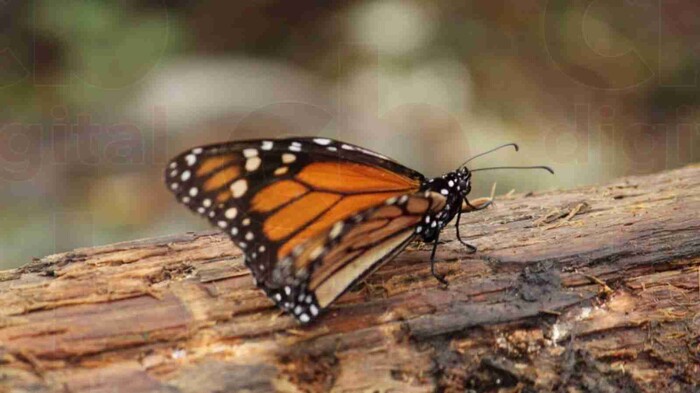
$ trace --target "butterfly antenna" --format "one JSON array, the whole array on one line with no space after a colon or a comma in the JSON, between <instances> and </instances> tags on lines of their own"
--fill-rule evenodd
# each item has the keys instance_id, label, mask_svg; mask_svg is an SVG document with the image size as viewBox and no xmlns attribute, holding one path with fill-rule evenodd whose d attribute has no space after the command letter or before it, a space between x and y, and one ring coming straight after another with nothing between
<instances>
[{"instance_id":1,"label":"butterfly antenna","mask_svg":"<svg viewBox=\"0 0 700 393\"><path fill-rule=\"evenodd\" d=\"M470 170L470 172L482 171L489 170L512 169L542 169L554 174L554 172L552 168L548 166L502 166L500 167L493 167L481 168Z\"/></svg>"},{"instance_id":2,"label":"butterfly antenna","mask_svg":"<svg viewBox=\"0 0 700 393\"><path fill-rule=\"evenodd\" d=\"M506 143L508 144L501 145L494 148L485 152L475 155L468 159L461 165L459 166L461 167L465 166L468 162L472 161L472 160L485 155L506 147L513 146L516 152L519 151L519 146L515 143Z\"/></svg>"}]
</instances>

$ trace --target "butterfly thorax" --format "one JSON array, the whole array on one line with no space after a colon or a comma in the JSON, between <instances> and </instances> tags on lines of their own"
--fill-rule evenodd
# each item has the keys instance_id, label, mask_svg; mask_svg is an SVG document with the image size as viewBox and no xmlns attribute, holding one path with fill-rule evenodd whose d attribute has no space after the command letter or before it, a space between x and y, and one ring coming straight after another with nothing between
<instances>
[{"instance_id":1,"label":"butterfly thorax","mask_svg":"<svg viewBox=\"0 0 700 393\"><path fill-rule=\"evenodd\" d=\"M434 192L443 195L446 199L446 204L442 209L434 213L429 213L424 216L422 223L416 227L416 233L419 234L424 242L429 242L434 241L441 229L445 227L459 212L462 206L462 202L471 189L471 173L465 166L456 171L448 173L442 176L428 179L422 184L422 190Z\"/></svg>"}]
</instances>

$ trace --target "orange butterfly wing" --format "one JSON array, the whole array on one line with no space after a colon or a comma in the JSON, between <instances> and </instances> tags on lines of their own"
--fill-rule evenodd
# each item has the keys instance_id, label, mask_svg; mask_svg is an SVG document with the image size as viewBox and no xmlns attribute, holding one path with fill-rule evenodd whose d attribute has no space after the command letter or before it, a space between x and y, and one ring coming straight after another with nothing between
<instances>
[{"instance_id":1,"label":"orange butterfly wing","mask_svg":"<svg viewBox=\"0 0 700 393\"><path fill-rule=\"evenodd\" d=\"M275 284L270 275L279 261L292 254L293 250L339 221L379 204L389 198L417 191L424 179L422 175L383 156L360 147L326 139L299 138L283 140L252 140L200 147L181 154L169 163L165 175L167 184L178 200L192 210L208 218L212 224L225 231L246 255L246 263L253 272L258 284L264 288Z\"/></svg>"}]
</instances>

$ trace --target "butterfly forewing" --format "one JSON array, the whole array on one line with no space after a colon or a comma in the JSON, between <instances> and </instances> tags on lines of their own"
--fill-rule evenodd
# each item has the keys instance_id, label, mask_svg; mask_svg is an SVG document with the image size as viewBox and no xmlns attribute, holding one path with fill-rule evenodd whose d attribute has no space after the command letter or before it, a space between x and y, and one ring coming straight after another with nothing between
<instances>
[{"instance_id":1,"label":"butterfly forewing","mask_svg":"<svg viewBox=\"0 0 700 393\"><path fill-rule=\"evenodd\" d=\"M379 204L390 198L416 192L423 180L422 175L383 156L360 147L322 138L296 138L298 139L241 141L195 148L180 155L170 162L166 170L166 183L179 201L195 212L209 219L211 223L227 233L246 255L246 262L261 287L279 286L280 280L271 276L284 274L277 265L286 258L295 258L293 250L298 250L322 231L326 231L338 222Z\"/></svg>"}]
</instances>

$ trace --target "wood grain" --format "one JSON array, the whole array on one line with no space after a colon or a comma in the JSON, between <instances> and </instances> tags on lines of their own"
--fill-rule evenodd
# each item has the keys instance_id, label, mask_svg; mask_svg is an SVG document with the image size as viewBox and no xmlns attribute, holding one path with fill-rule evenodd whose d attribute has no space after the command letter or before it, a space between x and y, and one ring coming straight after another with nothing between
<instances>
[{"instance_id":1,"label":"wood grain","mask_svg":"<svg viewBox=\"0 0 700 393\"><path fill-rule=\"evenodd\" d=\"M416 243L345 296L315 324L303 328L274 308L271 302L255 288L237 250L224 236L214 232L188 234L82 249L38 259L21 268L0 273L0 390L36 392L221 392L225 391L344 392L372 391L421 392L443 391L510 392L697 392L700 379L700 166L651 175L625 178L608 185L503 197L491 208L464 216L461 233L480 250L471 256L454 238L454 227L445 230L438 253L440 271L451 283L445 289L429 274L429 247Z\"/></svg>"}]
</instances>

